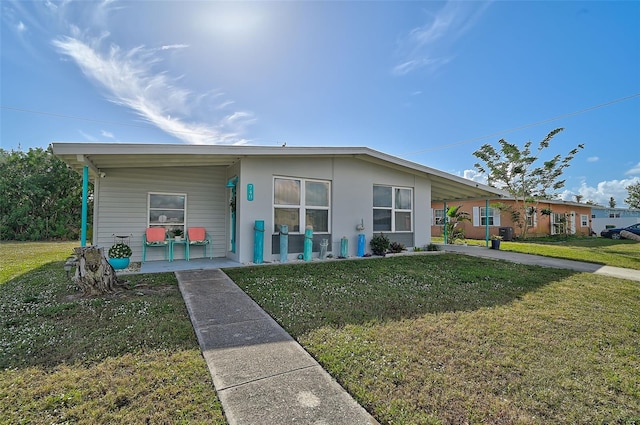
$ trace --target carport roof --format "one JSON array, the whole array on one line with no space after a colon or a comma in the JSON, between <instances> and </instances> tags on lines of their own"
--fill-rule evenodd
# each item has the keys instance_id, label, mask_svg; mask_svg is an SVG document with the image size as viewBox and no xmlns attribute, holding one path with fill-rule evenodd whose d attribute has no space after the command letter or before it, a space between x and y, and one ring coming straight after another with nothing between
<instances>
[{"instance_id":1,"label":"carport roof","mask_svg":"<svg viewBox=\"0 0 640 425\"><path fill-rule=\"evenodd\" d=\"M247 157L263 157L267 158L284 157L310 158L327 157L350 157L400 170L416 175L429 178L432 185L432 201L449 201L479 198L483 199L507 196L503 191L450 174L365 147L275 147L253 146L152 144L98 143L84 143L55 142L51 144L54 154L79 173L87 165L93 178L110 169L119 168L129 168L191 166L229 166Z\"/></svg>"}]
</instances>

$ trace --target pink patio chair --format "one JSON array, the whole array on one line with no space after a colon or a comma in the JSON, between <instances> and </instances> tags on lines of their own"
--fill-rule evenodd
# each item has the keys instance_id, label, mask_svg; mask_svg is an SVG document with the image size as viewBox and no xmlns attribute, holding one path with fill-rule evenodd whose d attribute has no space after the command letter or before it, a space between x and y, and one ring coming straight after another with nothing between
<instances>
[{"instance_id":1,"label":"pink patio chair","mask_svg":"<svg viewBox=\"0 0 640 425\"><path fill-rule=\"evenodd\" d=\"M203 255L207 258L207 247L209 253L208 258L211 259L213 258L212 249L212 240L210 236L206 231L205 227L190 227L187 231L187 260L190 260L190 253L191 247L196 246L203 246Z\"/></svg>"},{"instance_id":2,"label":"pink patio chair","mask_svg":"<svg viewBox=\"0 0 640 425\"><path fill-rule=\"evenodd\" d=\"M166 231L164 227L148 227L146 231L143 236L143 255L142 262L146 262L146 251L147 247L164 247L164 259L167 260L167 251L169 245L166 236Z\"/></svg>"}]
</instances>

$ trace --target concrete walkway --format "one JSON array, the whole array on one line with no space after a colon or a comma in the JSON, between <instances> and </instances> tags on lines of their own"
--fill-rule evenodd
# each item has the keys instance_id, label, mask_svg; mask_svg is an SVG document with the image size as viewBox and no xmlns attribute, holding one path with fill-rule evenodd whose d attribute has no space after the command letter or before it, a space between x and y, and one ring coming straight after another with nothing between
<instances>
[{"instance_id":1,"label":"concrete walkway","mask_svg":"<svg viewBox=\"0 0 640 425\"><path fill-rule=\"evenodd\" d=\"M378 424L310 355L246 294L220 270L176 271L180 288L205 359L210 371L227 420L230 425L292 424L327 425L373 425Z\"/></svg>"},{"instance_id":2,"label":"concrete walkway","mask_svg":"<svg viewBox=\"0 0 640 425\"><path fill-rule=\"evenodd\" d=\"M444 245L439 245L441 249L447 252L452 252L481 257L508 261L516 263L573 270L581 272L587 272L619 278L637 281L640 281L640 271L631 269L622 268L607 266L591 263L533 255L500 250L489 249L485 247L460 245Z\"/></svg>"}]
</instances>

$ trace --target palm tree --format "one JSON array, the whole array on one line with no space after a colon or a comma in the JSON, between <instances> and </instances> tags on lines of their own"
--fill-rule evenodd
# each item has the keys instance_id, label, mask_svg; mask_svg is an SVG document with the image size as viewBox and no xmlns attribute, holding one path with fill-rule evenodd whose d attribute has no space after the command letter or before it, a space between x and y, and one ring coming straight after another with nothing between
<instances>
[{"instance_id":1,"label":"palm tree","mask_svg":"<svg viewBox=\"0 0 640 425\"><path fill-rule=\"evenodd\" d=\"M449 207L446 214L447 216L446 231L447 237L446 244L452 244L458 239L464 239L464 228L460 224L466 221L469 222L471 221L468 213L460 210L461 206L455 207Z\"/></svg>"}]
</instances>

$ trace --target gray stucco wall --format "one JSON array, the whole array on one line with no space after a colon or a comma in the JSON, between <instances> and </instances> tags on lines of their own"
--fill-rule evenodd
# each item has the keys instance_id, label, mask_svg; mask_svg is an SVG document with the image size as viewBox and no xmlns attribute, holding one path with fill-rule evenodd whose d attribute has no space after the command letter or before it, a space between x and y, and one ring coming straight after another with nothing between
<instances>
[{"instance_id":1,"label":"gray stucco wall","mask_svg":"<svg viewBox=\"0 0 640 425\"><path fill-rule=\"evenodd\" d=\"M327 250L335 255L339 254L341 237L346 237L349 241L349 256L355 256L357 252L358 224L364 222L367 243L366 250L369 251L369 242L373 233L373 184L409 187L414 189L413 216L414 233L398 235L398 240L405 241L411 240L418 247L430 242L430 183L427 178L353 158L317 158L275 159L244 158L240 163L238 191L238 251L236 259L242 262L251 262L253 258L254 233L253 228L256 220L265 220L264 257L266 261L280 259L272 245L279 240L273 236L273 176L319 179L331 181L331 244ZM254 201L247 200L247 184L254 184ZM293 258L298 255L292 252L288 257Z\"/></svg>"}]
</instances>

